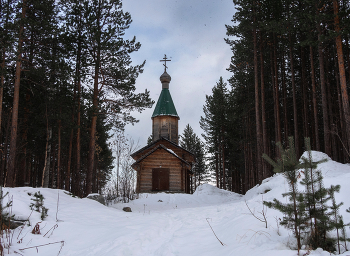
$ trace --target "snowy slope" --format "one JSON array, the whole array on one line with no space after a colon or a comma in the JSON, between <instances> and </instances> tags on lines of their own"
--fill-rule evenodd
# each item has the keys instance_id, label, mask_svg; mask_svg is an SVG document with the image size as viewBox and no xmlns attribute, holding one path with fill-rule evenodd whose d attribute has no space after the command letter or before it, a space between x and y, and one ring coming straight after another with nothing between
<instances>
[{"instance_id":1,"label":"snowy slope","mask_svg":"<svg viewBox=\"0 0 350 256\"><path fill-rule=\"evenodd\" d=\"M109 207L104 206L93 200L74 198L62 190L23 187L3 190L9 192L8 200L13 199L12 213L17 217L30 220L30 226L26 225L23 229L18 227L12 235L2 238L2 243L6 244L11 240L10 255L41 256L41 255L84 256L122 255L129 256L170 256L174 255L189 256L197 255L206 256L218 255L251 256L272 256L283 255L288 256L297 255L297 251L289 249L296 245L293 236L290 232L282 227L278 228L276 219L283 217L279 212L272 209L267 209L267 218L268 228L250 214L246 204L259 216L262 209L262 200L271 200L276 197L282 200L281 194L288 190L288 186L282 174L278 174L265 180L262 185L254 187L244 196L218 189L210 185L201 185L193 195L160 193L156 194L142 194L140 198L127 204L116 204ZM344 206L340 209L345 222L350 222L350 214L345 212L346 208L350 207L350 166L337 163L331 160L318 166L323 173L325 186L341 184L341 191L336 196L338 203L344 201ZM32 195L39 190L45 197L44 206L49 209L47 218L40 223L40 234L31 234L31 230L40 219L40 214L36 212L31 213L30 206ZM319 249L310 253L310 255L331 255ZM313 152L314 161L326 156L318 152ZM131 207L132 212L128 213L121 210L125 206ZM341 255L350 255L350 252L345 252ZM350 237L350 230L347 230ZM34 246L45 245L40 247Z\"/></svg>"}]
</instances>

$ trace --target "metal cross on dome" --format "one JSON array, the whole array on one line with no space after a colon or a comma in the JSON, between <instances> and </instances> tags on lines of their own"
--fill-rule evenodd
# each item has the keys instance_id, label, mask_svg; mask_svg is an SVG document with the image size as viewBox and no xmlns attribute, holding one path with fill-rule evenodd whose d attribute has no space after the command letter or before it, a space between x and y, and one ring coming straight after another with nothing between
<instances>
[{"instance_id":1,"label":"metal cross on dome","mask_svg":"<svg viewBox=\"0 0 350 256\"><path fill-rule=\"evenodd\" d=\"M168 61L172 61L168 59L166 55L167 54L164 54L164 58L161 60L160 61L160 62L164 62L164 64L163 64L165 68L165 71L166 73L166 69L168 68L166 65L167 60Z\"/></svg>"}]
</instances>

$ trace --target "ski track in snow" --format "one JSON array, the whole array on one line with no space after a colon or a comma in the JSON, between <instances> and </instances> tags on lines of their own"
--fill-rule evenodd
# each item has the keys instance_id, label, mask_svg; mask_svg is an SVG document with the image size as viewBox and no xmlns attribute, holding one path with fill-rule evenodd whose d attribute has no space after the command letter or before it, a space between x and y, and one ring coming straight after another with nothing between
<instances>
[{"instance_id":1,"label":"ski track in snow","mask_svg":"<svg viewBox=\"0 0 350 256\"><path fill-rule=\"evenodd\" d=\"M219 189L207 184L200 186L194 194L172 194L168 193L148 194L141 194L139 199L134 200L126 204L120 203L106 207L93 200L74 198L68 195L62 190L23 187L10 189L4 188L4 192L9 191L8 200L13 197L13 205L12 210L16 217L26 219L30 216L30 226L26 225L23 229L19 228L13 233L10 255L39 256L57 256L62 243L47 245L42 247L20 250L29 247L64 241L60 256L175 256L192 256L196 255L207 256L281 256L296 256L298 251L289 249L295 247L295 239L290 231L282 227L278 227L275 219L282 218L281 212L271 209L265 209L267 217L268 227L250 214L246 203L257 216L261 218L262 200L270 201L276 198L283 200L282 194L288 190L288 186L282 174L277 174L264 180L262 184L251 189L244 196ZM350 166L337 163L331 160L318 166L323 173L325 186L341 184L341 192L336 195L337 203L345 202L340 211L346 224L350 222L350 214L344 211L350 207L350 185ZM31 231L36 222L40 222L40 214L36 212L31 213L29 206L33 194L39 190L44 196L44 206L49 209L48 217L40 223L41 235L32 235ZM325 256L330 254L318 248L309 254ZM313 152L315 162L324 156L322 152ZM132 213L121 211L124 206L131 207ZM57 213L58 222L56 222L56 213L58 198L59 192L59 209ZM55 224L59 225L55 229L44 236ZM215 235L223 242L224 246L220 244ZM350 255L350 252L343 252L344 256ZM350 229L346 230L350 236ZM303 250L300 255L306 254Z\"/></svg>"}]
</instances>

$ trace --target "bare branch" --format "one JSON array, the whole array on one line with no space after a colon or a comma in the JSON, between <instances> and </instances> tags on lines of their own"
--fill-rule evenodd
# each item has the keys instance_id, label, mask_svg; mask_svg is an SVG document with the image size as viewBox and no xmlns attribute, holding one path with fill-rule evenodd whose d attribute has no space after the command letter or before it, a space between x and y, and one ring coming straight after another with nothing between
<instances>
[{"instance_id":1,"label":"bare branch","mask_svg":"<svg viewBox=\"0 0 350 256\"><path fill-rule=\"evenodd\" d=\"M266 210L266 208L265 208L263 204L263 208L261 212L257 212L260 213L262 216L262 218L257 216L252 212L247 203L245 199L245 203L247 207L252 215L253 216L260 221L265 223L265 227L267 228Z\"/></svg>"},{"instance_id":2,"label":"bare branch","mask_svg":"<svg viewBox=\"0 0 350 256\"><path fill-rule=\"evenodd\" d=\"M217 239L221 244L223 247L225 245L217 236L215 233L208 220L208 218L206 218L207 221L209 226L210 226L211 229Z\"/></svg>"}]
</instances>

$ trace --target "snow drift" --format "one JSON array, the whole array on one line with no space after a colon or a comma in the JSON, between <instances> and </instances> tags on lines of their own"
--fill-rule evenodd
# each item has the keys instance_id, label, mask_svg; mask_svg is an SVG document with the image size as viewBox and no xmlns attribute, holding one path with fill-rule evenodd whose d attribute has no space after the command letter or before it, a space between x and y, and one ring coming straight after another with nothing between
<instances>
[{"instance_id":1,"label":"snow drift","mask_svg":"<svg viewBox=\"0 0 350 256\"><path fill-rule=\"evenodd\" d=\"M262 184L251 189L244 196L219 189L207 184L200 186L193 195L161 193L155 194L141 194L139 198L127 204L118 203L108 207L87 198L82 199L73 197L63 190L24 187L18 188L3 188L4 192L10 192L4 201L13 200L13 205L10 209L15 217L27 221L25 226L17 228L13 233L3 236L2 241L3 246L11 243L11 247L4 249L7 255L44 256L99 256L108 255L143 256L147 255L162 256L180 255L185 256L199 255L204 256L224 255L245 256L258 256L296 255L294 236L290 231L278 225L278 219L282 217L281 213L272 209L266 209L268 228L251 214L246 205L258 216L263 209L262 200L268 201L277 198L283 201L282 193L288 191L288 185L282 174L278 174L264 180ZM322 171L325 187L340 184L342 190L336 195L337 203L345 202L340 211L346 223L350 223L350 214L345 211L350 205L350 166L332 161L324 153L313 152L313 160L329 159L326 163L320 164L318 169ZM39 213L29 209L34 193L39 191L45 197L44 205L48 210L48 217L42 221ZM309 255L331 255L321 249L311 251ZM30 233L38 222L40 234ZM121 210L126 206L131 207L132 212L128 213ZM341 255L350 255L350 252L345 252ZM308 252L304 250L301 255ZM347 227L349 237L350 231ZM218 240L222 241L223 245Z\"/></svg>"}]
</instances>

